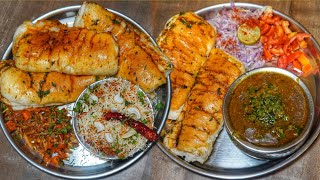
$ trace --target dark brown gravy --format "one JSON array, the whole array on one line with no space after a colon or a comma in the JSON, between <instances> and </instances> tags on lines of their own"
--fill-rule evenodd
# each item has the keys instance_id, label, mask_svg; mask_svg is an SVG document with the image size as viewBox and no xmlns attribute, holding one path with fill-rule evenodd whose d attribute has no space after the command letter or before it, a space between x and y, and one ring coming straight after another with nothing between
<instances>
[{"instance_id":1,"label":"dark brown gravy","mask_svg":"<svg viewBox=\"0 0 320 180\"><path fill-rule=\"evenodd\" d=\"M228 109L231 123L235 131L234 135L239 137L252 143L259 146L270 146L277 147L292 141L301 133L306 124L308 119L309 109L306 96L302 88L293 80L283 75L276 73L271 73L268 72L255 74L247 78L240 83L233 92Z\"/></svg>"}]
</instances>

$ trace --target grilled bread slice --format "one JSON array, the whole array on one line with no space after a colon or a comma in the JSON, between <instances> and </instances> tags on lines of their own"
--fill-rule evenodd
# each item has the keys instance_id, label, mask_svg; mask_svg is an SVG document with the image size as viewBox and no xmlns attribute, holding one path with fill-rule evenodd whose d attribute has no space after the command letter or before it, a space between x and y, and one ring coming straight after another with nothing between
<instances>
[{"instance_id":1,"label":"grilled bread slice","mask_svg":"<svg viewBox=\"0 0 320 180\"><path fill-rule=\"evenodd\" d=\"M196 161L203 163L207 160L212 151L214 141L223 127L222 108L223 99L229 87L235 79L245 72L244 64L219 49L212 49L207 61L200 70L185 106L173 128L164 138L164 143L171 151L177 155L184 157L187 162Z\"/></svg>"},{"instance_id":2,"label":"grilled bread slice","mask_svg":"<svg viewBox=\"0 0 320 180\"><path fill-rule=\"evenodd\" d=\"M126 79L139 85L145 92L149 93L166 83L166 78L172 69L172 65L169 59L162 53L158 47L153 44L151 39L143 32L135 27L129 22L108 10L95 3L89 2L85 2L81 7L76 18L74 25L76 27L86 28L102 32L111 32L115 37L120 49L120 63L119 71L116 76Z\"/></svg>"},{"instance_id":3,"label":"grilled bread slice","mask_svg":"<svg viewBox=\"0 0 320 180\"><path fill-rule=\"evenodd\" d=\"M176 120L180 113L192 87L195 81L195 78L201 67L205 62L210 51L213 47L215 43L215 35L216 33L213 27L201 17L192 12L187 12L185 13L181 13L174 16L166 23L165 28L160 34L157 40L157 42L162 51L166 54L174 65L174 69L170 76L172 80L172 96L170 110L168 119Z\"/></svg>"},{"instance_id":4,"label":"grilled bread slice","mask_svg":"<svg viewBox=\"0 0 320 180\"><path fill-rule=\"evenodd\" d=\"M8 105L12 106L13 110L17 110L32 107L37 107L53 105L60 105L68 103L74 102L83 90L89 85L97 80L97 76L81 76L69 75L61 73L54 72L44 73L28 73L19 69L14 66L14 60L2 60L0 63L0 81L1 101Z\"/></svg>"},{"instance_id":5,"label":"grilled bread slice","mask_svg":"<svg viewBox=\"0 0 320 180\"><path fill-rule=\"evenodd\" d=\"M25 22L17 28L14 36L13 45L13 54L17 68L30 72L52 72L52 71L75 75L96 75L111 76L116 74L118 70L118 66L119 54L118 45L112 35L107 32L98 32L93 30L89 30L85 28L77 28L73 27L69 28L57 21L45 20L41 20L34 24L30 22Z\"/></svg>"}]
</instances>

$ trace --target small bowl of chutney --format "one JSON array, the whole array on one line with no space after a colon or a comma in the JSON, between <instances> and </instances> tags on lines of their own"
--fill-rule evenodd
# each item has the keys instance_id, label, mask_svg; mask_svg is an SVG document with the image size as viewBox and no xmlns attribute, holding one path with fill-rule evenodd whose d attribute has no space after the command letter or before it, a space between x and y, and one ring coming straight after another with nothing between
<instances>
[{"instance_id":1,"label":"small bowl of chutney","mask_svg":"<svg viewBox=\"0 0 320 180\"><path fill-rule=\"evenodd\" d=\"M247 72L238 78L230 87L225 97L223 105L223 116L225 123L226 130L232 141L241 151L252 157L259 159L275 159L288 156L300 148L307 139L309 135L314 119L314 105L312 95L307 87L300 78L289 71L273 67L264 67Z\"/></svg>"}]
</instances>

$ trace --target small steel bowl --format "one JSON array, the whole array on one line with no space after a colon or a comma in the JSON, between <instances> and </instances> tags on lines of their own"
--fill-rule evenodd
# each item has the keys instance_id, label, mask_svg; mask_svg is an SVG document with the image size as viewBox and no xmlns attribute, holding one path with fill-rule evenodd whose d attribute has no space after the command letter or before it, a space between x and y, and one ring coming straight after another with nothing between
<instances>
[{"instance_id":1,"label":"small steel bowl","mask_svg":"<svg viewBox=\"0 0 320 180\"><path fill-rule=\"evenodd\" d=\"M75 110L78 104L82 104L84 101L84 95L94 88L98 85L105 86L106 84L119 83L124 83L126 84L125 88L132 89L133 85L137 87L137 91L142 93L144 96L144 101L146 105L147 106L151 109L150 112L152 115L152 119L151 119L154 123L155 117L154 119L154 114L152 104L149 98L145 92L138 86L124 79L119 78L109 77L110 78L103 79L93 83L86 88L82 92L79 96L74 104L73 110L74 108ZM107 160L116 160L121 159L117 156L107 155L100 151L94 148L94 146L89 144L84 138L84 135L79 132L81 128L80 129L80 124L78 116L79 112L73 111L72 112L72 123L76 138L77 138L79 143L89 152L99 158ZM125 158L133 157L138 151L142 151L145 149L135 149L130 152L130 155ZM148 143L146 140L146 146L150 145L152 142L148 141ZM99 101L96 103L100 104L103 103ZM102 108L102 111L107 109ZM104 96L102 97L105 97L105 93Z\"/></svg>"},{"instance_id":2,"label":"small steel bowl","mask_svg":"<svg viewBox=\"0 0 320 180\"><path fill-rule=\"evenodd\" d=\"M283 69L272 67L265 67L250 71L244 74L237 79L230 87L225 97L223 105L223 117L225 122L225 126L226 130L232 141L242 152L251 157L259 159L276 159L288 156L293 153L297 150L304 144L308 137L314 120L314 105L311 93L307 87L299 77L288 71ZM236 132L232 125L232 124L228 110L230 104L231 96L238 85L242 83L246 79L251 76L255 74L264 73L268 73L268 72L281 74L286 76L298 83L303 90L305 94L306 99L309 109L308 120L303 130L300 135L291 141L285 144L278 147L272 147L258 146L251 143L235 135Z\"/></svg>"}]
</instances>

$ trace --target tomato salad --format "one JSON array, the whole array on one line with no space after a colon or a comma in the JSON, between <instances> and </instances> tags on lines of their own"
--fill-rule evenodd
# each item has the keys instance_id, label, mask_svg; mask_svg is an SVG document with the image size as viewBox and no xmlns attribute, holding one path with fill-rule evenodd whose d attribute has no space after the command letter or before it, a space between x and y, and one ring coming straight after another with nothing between
<instances>
[{"instance_id":1,"label":"tomato salad","mask_svg":"<svg viewBox=\"0 0 320 180\"><path fill-rule=\"evenodd\" d=\"M307 76L313 72L314 70L313 64L310 57L309 59L303 50L307 48L307 44L306 40L312 36L306 33L292 31L290 28L290 23L278 16L273 14L271 7L267 6L263 14L259 19L259 26L261 30L261 36L260 40L263 44L264 47L263 54L266 61L277 60L277 66L285 69L289 66L293 66L293 69L304 76Z\"/></svg>"},{"instance_id":2,"label":"tomato salad","mask_svg":"<svg viewBox=\"0 0 320 180\"><path fill-rule=\"evenodd\" d=\"M68 158L68 154L72 148L75 148L78 144L72 129L70 122L71 117L67 115L67 109L59 109L55 106L51 107L33 108L22 110L15 111L10 108L2 104L2 110L6 127L12 133L14 137L24 141L26 145L43 158L43 162L47 165L51 165L57 167L63 165L63 160Z\"/></svg>"},{"instance_id":3,"label":"tomato salad","mask_svg":"<svg viewBox=\"0 0 320 180\"><path fill-rule=\"evenodd\" d=\"M297 75L308 76L317 70L313 59L309 57L304 51L307 47L307 39L311 37L311 35L303 32L295 32L290 27L290 22L273 13L272 7L268 6L262 9L255 10L240 8L234 6L230 9L221 9L214 18L208 20L217 30L218 33L216 46L221 49L234 56L243 62L248 70L250 70L264 66L267 63L273 64L281 68L291 70Z\"/></svg>"}]
</instances>

